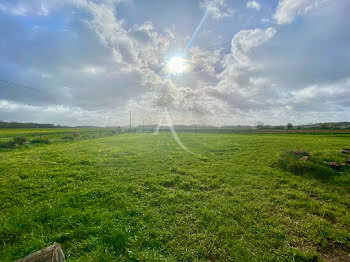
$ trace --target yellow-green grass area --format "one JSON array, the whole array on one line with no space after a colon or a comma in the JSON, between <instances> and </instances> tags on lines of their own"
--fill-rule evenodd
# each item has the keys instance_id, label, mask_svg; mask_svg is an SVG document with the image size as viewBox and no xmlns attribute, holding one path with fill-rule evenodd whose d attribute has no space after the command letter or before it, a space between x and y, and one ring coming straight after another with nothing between
<instances>
[{"instance_id":1,"label":"yellow-green grass area","mask_svg":"<svg viewBox=\"0 0 350 262\"><path fill-rule=\"evenodd\" d=\"M114 130L116 130L112 128L30 128L26 129L0 129L0 139L5 138L10 138L18 136L29 136L27 137L36 136L50 136L55 135L70 134L75 132L79 132L83 134L93 133L110 132Z\"/></svg>"},{"instance_id":2,"label":"yellow-green grass area","mask_svg":"<svg viewBox=\"0 0 350 262\"><path fill-rule=\"evenodd\" d=\"M41 142L38 140L45 140L49 142L58 142L70 140L79 138L80 139L84 139L88 138L104 136L113 134L120 133L121 130L117 128L50 128L32 128L30 129L0 129L0 150L8 148L12 148L16 143L10 145L7 143L15 141L16 138L22 137L26 138L25 144L30 144L34 139L34 144L38 144Z\"/></svg>"},{"instance_id":3,"label":"yellow-green grass area","mask_svg":"<svg viewBox=\"0 0 350 262\"><path fill-rule=\"evenodd\" d=\"M348 155L340 153L341 148L350 148L350 135L264 134L179 133L179 137L187 148L196 154L189 154L177 145L170 132L157 135L137 133L124 133L106 136L43 144L22 146L0 152L0 261L12 261L56 242L60 243L68 261L323 261L349 261L350 242L350 173L347 166L335 171L323 162L336 161L344 164ZM308 150L313 162L299 164L299 159L290 164L284 156L293 150Z\"/></svg>"},{"instance_id":4,"label":"yellow-green grass area","mask_svg":"<svg viewBox=\"0 0 350 262\"><path fill-rule=\"evenodd\" d=\"M47 135L62 134L72 132L89 132L99 130L97 129L89 129L69 128L71 129L63 128L29 128L27 129L0 129L0 138L4 138L18 136L26 135L27 136Z\"/></svg>"}]
</instances>

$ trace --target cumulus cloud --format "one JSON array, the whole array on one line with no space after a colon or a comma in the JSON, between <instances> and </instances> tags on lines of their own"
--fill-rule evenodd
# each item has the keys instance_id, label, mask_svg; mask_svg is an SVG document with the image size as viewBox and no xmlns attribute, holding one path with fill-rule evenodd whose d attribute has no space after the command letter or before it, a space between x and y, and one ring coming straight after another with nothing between
<instances>
[{"instance_id":1,"label":"cumulus cloud","mask_svg":"<svg viewBox=\"0 0 350 262\"><path fill-rule=\"evenodd\" d=\"M31 79L31 85L38 83L37 87L45 93L48 86L54 86L56 96L47 95L52 102L84 107L88 109L99 107L109 108L113 105L127 103L129 99L150 90L158 88L161 83L161 67L170 44L174 41L174 36L170 30L157 31L151 22L147 22L127 28L122 20L118 19L115 13L113 4L118 1L105 1L104 3L82 0L67 1L65 3L88 14L68 25L71 29L66 31L53 32L44 28L34 31L12 20L6 22L7 26L12 23L16 27L16 34L8 34L6 40L15 44L13 45L4 45L0 52L5 60L11 61L22 67L21 76L17 76L16 82L21 82L20 78ZM25 44L17 40L19 31L25 38ZM67 99L66 92L59 92L59 90L68 90L71 99ZM14 98L18 98L14 91L10 91ZM42 97L37 97L37 101L42 101ZM36 44L39 39L40 44ZM23 97L19 99L29 99Z\"/></svg>"},{"instance_id":2,"label":"cumulus cloud","mask_svg":"<svg viewBox=\"0 0 350 262\"><path fill-rule=\"evenodd\" d=\"M296 16L303 15L307 13L313 9L328 1L329 0L280 0L275 15L274 13L274 17L278 24L286 24L290 23L294 20Z\"/></svg>"},{"instance_id":3,"label":"cumulus cloud","mask_svg":"<svg viewBox=\"0 0 350 262\"><path fill-rule=\"evenodd\" d=\"M264 30L262 29L243 30L237 33L233 38L231 42L231 53L225 56L222 62L222 70L218 77L218 83L214 86L208 89L208 93L212 96L226 104L230 111L240 112L241 114L250 110L261 110L265 109L271 105L278 95L276 87L274 83L269 78L265 77L259 76L260 66L258 62L254 61L252 53L256 47L260 46L272 39L276 32L275 28L268 28Z\"/></svg>"},{"instance_id":4,"label":"cumulus cloud","mask_svg":"<svg viewBox=\"0 0 350 262\"><path fill-rule=\"evenodd\" d=\"M225 56L222 63L224 68L218 75L219 83L209 88L208 92L219 100L225 102L230 113L251 123L256 119L275 124L288 121L299 123L323 121L342 121L347 118L350 110L349 75L342 70L350 60L339 59L339 64L332 66L322 60L330 61L328 56L337 56L338 52L330 54L327 48L332 40L327 40L330 31L340 35L342 30L338 30L332 26L339 25L341 20L328 24L327 29L320 31L309 38L305 32L310 30L309 25L317 24L320 18L318 16L307 20L306 26L298 30L293 29L293 34L280 28L279 34L275 28L242 30L235 35L231 42L231 53ZM310 63L305 63L305 57L313 57ZM324 10L325 13L336 12L335 6L332 10ZM295 45L292 38L297 38L299 45ZM318 42L329 43L324 45L314 45ZM281 50L280 45L286 49ZM323 56L316 55L323 53ZM306 55L305 50L309 50Z\"/></svg>"},{"instance_id":5,"label":"cumulus cloud","mask_svg":"<svg viewBox=\"0 0 350 262\"><path fill-rule=\"evenodd\" d=\"M234 9L227 6L226 0L204 0L206 1L202 1L201 4L202 9L208 10L212 17L217 20L220 20L224 18L232 16L234 13Z\"/></svg>"},{"instance_id":6,"label":"cumulus cloud","mask_svg":"<svg viewBox=\"0 0 350 262\"><path fill-rule=\"evenodd\" d=\"M261 8L261 6L258 2L254 1L248 1L246 7L249 8L254 9L259 11Z\"/></svg>"},{"instance_id":7,"label":"cumulus cloud","mask_svg":"<svg viewBox=\"0 0 350 262\"><path fill-rule=\"evenodd\" d=\"M249 56L247 55L251 49L260 45L270 40L276 33L276 29L270 27L264 30L260 29L246 30L241 31L235 35L231 42L231 48L232 56L235 60L241 64L250 64L251 62Z\"/></svg>"},{"instance_id":8,"label":"cumulus cloud","mask_svg":"<svg viewBox=\"0 0 350 262\"><path fill-rule=\"evenodd\" d=\"M221 70L222 50L216 50L212 51L204 50L198 47L194 47L189 50L187 57L189 65L189 69L186 73L186 76L172 77L167 79L163 87L159 93L154 93L152 103L156 108L163 108L165 107L175 114L181 114L190 113L198 117L205 116L210 116L218 113L219 111L221 114L226 110L222 109L224 105L214 97L210 96L208 90L212 85L216 85L218 83L217 72Z\"/></svg>"}]
</instances>

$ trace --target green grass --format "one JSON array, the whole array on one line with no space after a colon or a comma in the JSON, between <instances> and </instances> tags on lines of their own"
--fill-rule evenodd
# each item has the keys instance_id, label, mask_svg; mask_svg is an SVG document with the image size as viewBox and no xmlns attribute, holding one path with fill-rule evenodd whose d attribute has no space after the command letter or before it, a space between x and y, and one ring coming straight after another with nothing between
<instances>
[{"instance_id":1,"label":"green grass","mask_svg":"<svg viewBox=\"0 0 350 262\"><path fill-rule=\"evenodd\" d=\"M90 139L96 137L108 136L116 134L121 132L119 129L109 128L91 129L93 128L84 129L80 129L76 128L72 129L56 128L49 129L35 128L30 129L0 129L0 151L8 149L17 148L24 145L31 144L48 144L52 142L58 142L81 139ZM24 137L27 141L22 141Z\"/></svg>"},{"instance_id":2,"label":"green grass","mask_svg":"<svg viewBox=\"0 0 350 262\"><path fill-rule=\"evenodd\" d=\"M350 241L350 175L348 170L333 171L322 165L323 161L333 160L345 161L345 157L338 152L343 148L350 147L350 135L262 134L227 134L183 133L179 135L185 145L198 155L188 154L179 147L169 133L161 133L158 137L151 134L118 134L66 140L61 138L67 133L56 134L49 144L33 144L0 151L0 261L12 261L55 242L60 243L68 261L281 261L319 261L330 258L340 262L349 259ZM285 154L296 149L308 150L319 163L310 173L292 160L285 159ZM289 170L282 163L297 165ZM35 138L35 133L30 134L30 139ZM36 135L43 138L42 132Z\"/></svg>"}]
</instances>

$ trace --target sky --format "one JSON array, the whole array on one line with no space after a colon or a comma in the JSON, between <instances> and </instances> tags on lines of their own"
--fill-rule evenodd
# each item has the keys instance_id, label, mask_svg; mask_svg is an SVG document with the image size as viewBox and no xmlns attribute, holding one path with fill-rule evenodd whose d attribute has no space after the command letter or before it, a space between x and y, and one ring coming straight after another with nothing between
<instances>
[{"instance_id":1,"label":"sky","mask_svg":"<svg viewBox=\"0 0 350 262\"><path fill-rule=\"evenodd\" d=\"M11 121L47 123L66 125L126 126L129 122L129 111L131 111L133 125L157 123L166 109L175 124L238 125L253 125L259 122L273 125L290 123L299 124L323 122L350 121L350 12L350 1L344 0L185 0L0 0L0 121Z\"/></svg>"}]
</instances>

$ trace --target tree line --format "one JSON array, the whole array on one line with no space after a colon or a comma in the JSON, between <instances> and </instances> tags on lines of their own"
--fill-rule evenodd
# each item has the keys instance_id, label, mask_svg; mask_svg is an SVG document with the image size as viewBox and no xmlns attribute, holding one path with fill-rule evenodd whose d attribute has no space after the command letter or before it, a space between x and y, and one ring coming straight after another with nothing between
<instances>
[{"instance_id":1,"label":"tree line","mask_svg":"<svg viewBox=\"0 0 350 262\"><path fill-rule=\"evenodd\" d=\"M48 124L30 123L10 122L8 122L0 121L0 128L62 128L63 126L56 125L52 124Z\"/></svg>"}]
</instances>

